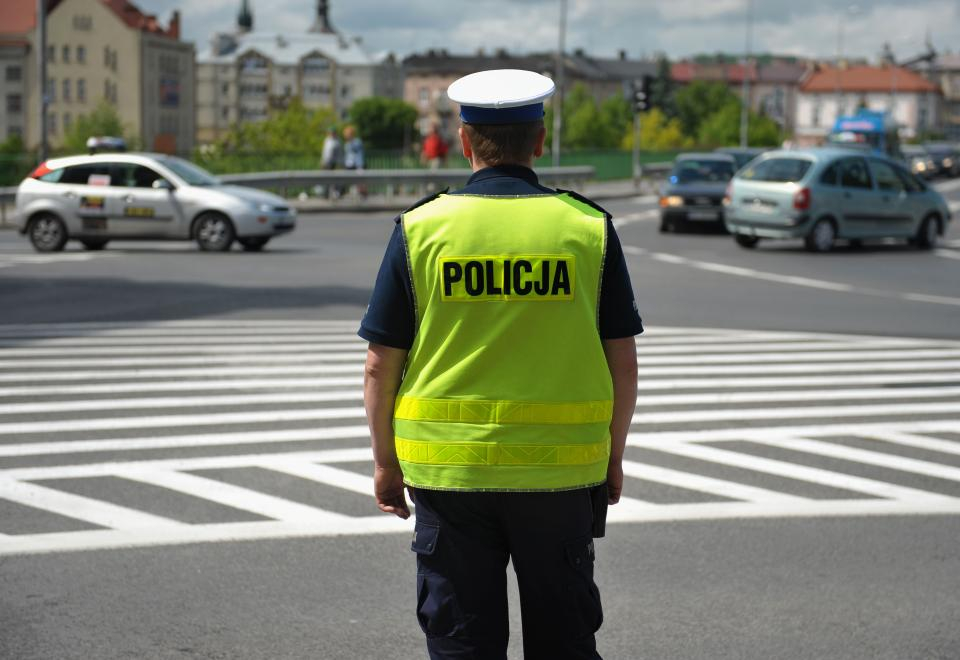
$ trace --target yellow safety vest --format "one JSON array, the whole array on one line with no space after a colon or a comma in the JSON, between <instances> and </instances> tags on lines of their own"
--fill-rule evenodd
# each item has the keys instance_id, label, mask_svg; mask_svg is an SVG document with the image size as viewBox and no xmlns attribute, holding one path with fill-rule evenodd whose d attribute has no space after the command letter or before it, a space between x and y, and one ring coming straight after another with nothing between
<instances>
[{"instance_id":1,"label":"yellow safety vest","mask_svg":"<svg viewBox=\"0 0 960 660\"><path fill-rule=\"evenodd\" d=\"M486 197L444 194L403 214L402 221L416 308L417 329L395 406L394 427L397 453L407 485L431 489L478 491L544 491L573 489L604 483L609 455L613 389L597 327L599 294L606 243L606 222L603 212L567 194L520 197Z\"/></svg>"}]
</instances>

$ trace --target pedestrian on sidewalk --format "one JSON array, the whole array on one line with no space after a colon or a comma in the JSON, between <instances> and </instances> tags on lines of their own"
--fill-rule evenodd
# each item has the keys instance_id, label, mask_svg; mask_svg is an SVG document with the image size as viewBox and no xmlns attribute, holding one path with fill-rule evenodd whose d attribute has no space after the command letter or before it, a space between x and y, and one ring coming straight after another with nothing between
<instances>
[{"instance_id":1,"label":"pedestrian on sidewalk","mask_svg":"<svg viewBox=\"0 0 960 660\"><path fill-rule=\"evenodd\" d=\"M375 464L374 492L379 509L406 519L410 514L404 488L417 508L411 548L417 559L416 612L431 660L462 659L505 660L508 636L506 565L512 560L520 593L525 660L597 659L595 635L604 617L594 575L594 537L603 536L607 505L619 502L623 479L622 458L637 391L636 334L643 332L621 247L608 212L578 194L541 187L531 165L544 151L543 101L555 91L552 80L531 71L500 70L474 73L451 84L447 95L461 106L460 145L474 173L462 190L429 196L399 216L358 334L369 342L364 390Z\"/></svg>"},{"instance_id":2,"label":"pedestrian on sidewalk","mask_svg":"<svg viewBox=\"0 0 960 660\"><path fill-rule=\"evenodd\" d=\"M438 169L444 165L448 151L448 146L440 133L439 125L433 124L430 132L425 138L422 146L421 155L421 161L433 170Z\"/></svg>"},{"instance_id":3,"label":"pedestrian on sidewalk","mask_svg":"<svg viewBox=\"0 0 960 660\"><path fill-rule=\"evenodd\" d=\"M343 134L344 142L344 167L348 170L363 170L365 165L363 144L361 139L357 134L356 129L353 125L349 125L344 128ZM366 187L357 184L356 189L361 197L366 197Z\"/></svg>"},{"instance_id":4,"label":"pedestrian on sidewalk","mask_svg":"<svg viewBox=\"0 0 960 660\"><path fill-rule=\"evenodd\" d=\"M336 170L340 164L343 157L343 148L336 126L331 125L328 129L328 133L323 142L321 157L321 165L324 170ZM331 185L325 188L324 193L326 197L339 196L336 186Z\"/></svg>"}]
</instances>

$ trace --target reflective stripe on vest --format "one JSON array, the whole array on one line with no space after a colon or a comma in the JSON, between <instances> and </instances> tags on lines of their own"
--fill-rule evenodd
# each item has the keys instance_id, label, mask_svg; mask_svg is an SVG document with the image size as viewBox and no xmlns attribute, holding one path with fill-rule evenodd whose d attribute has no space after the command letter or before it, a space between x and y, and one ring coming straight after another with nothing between
<instances>
[{"instance_id":1,"label":"reflective stripe on vest","mask_svg":"<svg viewBox=\"0 0 960 660\"><path fill-rule=\"evenodd\" d=\"M394 423L397 453L407 484L426 488L476 490L561 490L603 483L609 454L609 426L612 413L612 385L597 328L597 310L606 240L605 214L564 194L517 198L444 195L403 215L402 223L417 316L417 329L396 403Z\"/></svg>"}]
</instances>

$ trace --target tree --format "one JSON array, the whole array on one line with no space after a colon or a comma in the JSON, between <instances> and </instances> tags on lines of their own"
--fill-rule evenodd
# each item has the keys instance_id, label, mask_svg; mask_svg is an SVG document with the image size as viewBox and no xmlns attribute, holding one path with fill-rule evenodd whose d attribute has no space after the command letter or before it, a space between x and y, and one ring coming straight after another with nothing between
<instances>
[{"instance_id":1,"label":"tree","mask_svg":"<svg viewBox=\"0 0 960 660\"><path fill-rule=\"evenodd\" d=\"M740 127L741 105L739 99L735 98L733 100L704 120L697 135L699 144L703 146L715 147L737 145L740 140ZM750 112L748 119L748 142L750 146L777 146L780 142L780 133L779 126L770 118Z\"/></svg>"},{"instance_id":2,"label":"tree","mask_svg":"<svg viewBox=\"0 0 960 660\"><path fill-rule=\"evenodd\" d=\"M622 96L618 95L608 98L600 104L599 111L598 142L597 146L605 148L618 148L625 134L632 132L633 118L633 112L630 102Z\"/></svg>"},{"instance_id":3,"label":"tree","mask_svg":"<svg viewBox=\"0 0 960 660\"><path fill-rule=\"evenodd\" d=\"M64 134L63 149L72 152L85 152L87 139L93 136L104 136L123 137L129 149L138 149L139 139L130 130L125 128L114 106L113 106L103 98L98 105L89 113L78 116L76 120Z\"/></svg>"},{"instance_id":4,"label":"tree","mask_svg":"<svg viewBox=\"0 0 960 660\"><path fill-rule=\"evenodd\" d=\"M355 126L360 137L369 148L380 149L392 149L403 148L409 144L414 134L417 111L413 106L401 100L381 97L370 97L356 101L349 110L350 120Z\"/></svg>"},{"instance_id":5,"label":"tree","mask_svg":"<svg viewBox=\"0 0 960 660\"><path fill-rule=\"evenodd\" d=\"M235 125L220 142L218 146L223 152L242 153L320 153L324 139L330 127L336 125L336 117L332 109L326 107L314 109L307 109L299 98L292 100L286 108L275 111L265 120L257 122L248 122Z\"/></svg>"},{"instance_id":6,"label":"tree","mask_svg":"<svg viewBox=\"0 0 960 660\"><path fill-rule=\"evenodd\" d=\"M731 104L739 102L737 96L723 83L696 81L675 93L676 116L680 121L684 133L689 136L698 136L702 125L706 119Z\"/></svg>"},{"instance_id":7,"label":"tree","mask_svg":"<svg viewBox=\"0 0 960 660\"><path fill-rule=\"evenodd\" d=\"M693 146L693 140L683 134L679 120L668 118L664 112L658 108L653 109L641 115L641 128L640 145L641 149L658 151L676 149L688 148ZM620 146L626 150L632 149L634 137L632 128L623 136Z\"/></svg>"}]
</instances>

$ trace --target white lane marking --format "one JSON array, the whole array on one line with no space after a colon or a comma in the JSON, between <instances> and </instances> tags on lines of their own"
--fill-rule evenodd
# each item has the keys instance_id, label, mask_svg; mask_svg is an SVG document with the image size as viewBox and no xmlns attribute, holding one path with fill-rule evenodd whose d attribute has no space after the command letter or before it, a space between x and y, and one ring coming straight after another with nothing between
<instances>
[{"instance_id":1,"label":"white lane marking","mask_svg":"<svg viewBox=\"0 0 960 660\"><path fill-rule=\"evenodd\" d=\"M226 350L235 347L247 348L251 345L282 346L289 350L336 350L366 348L366 342L357 336L346 336L341 339L339 335L324 336L307 334L303 335L276 336L266 333L254 336L225 337L201 337L179 338L168 336L166 340L160 341L151 338L129 337L113 337L97 335L87 337L75 336L37 339L31 338L29 347L44 348L76 348L99 347L109 348L118 347L136 347L141 349L158 348L176 348L180 350ZM24 339L0 338L0 349L14 349L24 347Z\"/></svg>"},{"instance_id":2,"label":"white lane marking","mask_svg":"<svg viewBox=\"0 0 960 660\"><path fill-rule=\"evenodd\" d=\"M279 390L341 386L362 386L364 378L359 377L253 379L156 381L74 385L53 385L0 388L0 397L75 395L92 394L127 394L153 392L195 392L209 390Z\"/></svg>"},{"instance_id":3,"label":"white lane marking","mask_svg":"<svg viewBox=\"0 0 960 660\"><path fill-rule=\"evenodd\" d=\"M935 183L933 187L937 190L942 193L947 192L952 192L960 189L960 179L952 180Z\"/></svg>"},{"instance_id":4,"label":"white lane marking","mask_svg":"<svg viewBox=\"0 0 960 660\"><path fill-rule=\"evenodd\" d=\"M310 352L321 357L326 352L339 352L353 350L352 358L361 359L366 355L365 345L355 342L340 344L293 344L273 343L267 337L260 341L249 344L216 345L126 346L42 346L25 348L7 347L0 345L0 354L10 357L53 357L87 355L158 355L169 354L180 355L186 353L208 355L225 354L236 354L245 351L255 351L259 353L271 353Z\"/></svg>"},{"instance_id":5,"label":"white lane marking","mask_svg":"<svg viewBox=\"0 0 960 660\"><path fill-rule=\"evenodd\" d=\"M363 393L360 389L345 390L222 395L55 401L32 403L0 404L0 415L18 415L29 414L129 410L202 407L211 409L218 406L231 407L255 405L355 401L362 401ZM892 389L888 388L833 389L728 392L658 395L645 394L638 396L636 407L652 407L695 404L714 405L769 402L906 399L927 398L942 398L960 396L960 387L917 387Z\"/></svg>"},{"instance_id":6,"label":"white lane marking","mask_svg":"<svg viewBox=\"0 0 960 660\"><path fill-rule=\"evenodd\" d=\"M826 442L808 439L786 437L779 439L767 439L762 444L808 453L893 469L951 481L960 481L960 469L935 463Z\"/></svg>"},{"instance_id":7,"label":"white lane marking","mask_svg":"<svg viewBox=\"0 0 960 660\"><path fill-rule=\"evenodd\" d=\"M687 411L677 411L634 414L631 424L658 424L712 421L784 419L849 417L879 417L886 416L960 413L960 401L943 403L923 403L816 407L812 406L761 408L757 409L714 409ZM1 432L6 425L0 425Z\"/></svg>"},{"instance_id":8,"label":"white lane marking","mask_svg":"<svg viewBox=\"0 0 960 660\"><path fill-rule=\"evenodd\" d=\"M363 385L362 375L357 377L200 380L158 381L73 385L47 385L0 388L0 397L52 396L102 394L125 394L217 391L226 390L288 391L332 387L358 387ZM892 392L913 389L902 385L915 384L960 383L960 372L925 372L921 370L916 373L816 376L717 378L679 378L675 379L645 378L638 381L638 390L645 391L733 388L865 385L885 385Z\"/></svg>"},{"instance_id":9,"label":"white lane marking","mask_svg":"<svg viewBox=\"0 0 960 660\"><path fill-rule=\"evenodd\" d=\"M284 443L352 439L369 439L369 430L366 425L358 426L338 426L313 429L293 429L262 431L245 431L165 436L146 438L142 437L72 441L58 441L0 445L0 457L12 457L107 452L136 451L160 449Z\"/></svg>"},{"instance_id":10,"label":"white lane marking","mask_svg":"<svg viewBox=\"0 0 960 660\"><path fill-rule=\"evenodd\" d=\"M667 444L710 443L749 440L758 442L785 437L822 437L837 436L880 437L888 433L960 433L960 420L932 420L926 421L870 423L846 423L756 427L741 427L722 429L629 432L627 439L628 446L656 449Z\"/></svg>"},{"instance_id":11,"label":"white lane marking","mask_svg":"<svg viewBox=\"0 0 960 660\"><path fill-rule=\"evenodd\" d=\"M247 511L273 519L291 522L316 523L332 523L346 520L347 516L319 509L213 479L171 470L160 470L126 469L117 476L164 488L238 509Z\"/></svg>"},{"instance_id":12,"label":"white lane marking","mask_svg":"<svg viewBox=\"0 0 960 660\"><path fill-rule=\"evenodd\" d=\"M302 328L305 332L317 329L340 330L347 331L356 329L359 321L347 320L307 320L297 319L293 320L271 319L223 319L195 320L186 319L180 320L103 322L29 323L5 324L0 327L22 331L74 330L84 332L96 330L138 330L146 328L168 330L173 333L186 329L218 329L224 327L256 331L277 328Z\"/></svg>"},{"instance_id":13,"label":"white lane marking","mask_svg":"<svg viewBox=\"0 0 960 660\"><path fill-rule=\"evenodd\" d=\"M24 330L19 330L17 326L0 326L0 339L18 339L44 343L57 340L84 342L96 339L104 343L136 343L151 344L176 343L182 346L197 341L213 341L218 338L220 342L231 343L243 341L270 340L329 342L355 341L366 343L354 332L340 332L335 328L312 328L282 327L255 329L226 327L189 328L165 330L149 325L138 328L106 329L87 328L63 329L59 328ZM91 335L81 334L88 331L96 333Z\"/></svg>"},{"instance_id":14,"label":"white lane marking","mask_svg":"<svg viewBox=\"0 0 960 660\"><path fill-rule=\"evenodd\" d=\"M903 360L929 358L960 357L960 347L956 344L935 348L908 346L895 342L890 345L898 350L872 350L885 344L879 342L873 345L835 344L798 348L794 350L774 352L775 345L761 346L755 350L726 346L700 351L694 345L663 348L642 346L636 350L641 363L647 365L729 363L785 362L816 359L827 361L843 361L853 359ZM246 364L301 364L362 363L367 353L333 352L271 353L268 349L266 356L229 352L189 356L174 355L161 357L108 357L3 359L12 354L22 355L25 351L0 351L0 369L30 369L95 367L150 367L180 365L188 366ZM101 354L107 351L94 350L80 352ZM183 353L182 349L170 349L169 353ZM70 356L76 351L56 351ZM834 350L818 351L825 346ZM134 355L140 351L130 350Z\"/></svg>"},{"instance_id":15,"label":"white lane marking","mask_svg":"<svg viewBox=\"0 0 960 660\"><path fill-rule=\"evenodd\" d=\"M917 489L905 487L843 473L839 473L782 461L765 458L718 448L686 443L671 443L655 448L659 451L775 475L809 482L844 490L860 492L876 497L905 501L934 502L949 502L955 505L960 505L960 499L945 496Z\"/></svg>"},{"instance_id":16,"label":"white lane marking","mask_svg":"<svg viewBox=\"0 0 960 660\"><path fill-rule=\"evenodd\" d=\"M116 430L205 426L214 426L224 424L278 423L296 421L304 421L350 419L365 419L364 407L352 407L350 408L338 408L279 410L233 413L166 415L147 417L101 418L93 419L79 419L55 421L0 423L0 435L11 435L33 433L47 433Z\"/></svg>"},{"instance_id":17,"label":"white lane marking","mask_svg":"<svg viewBox=\"0 0 960 660\"><path fill-rule=\"evenodd\" d=\"M152 369L78 370L59 372L0 372L0 382L21 384L26 383L97 380L116 380L133 379L139 381L156 378L172 378L230 376L306 375L362 374L362 363L352 364L310 364L298 366L230 367L212 367L189 369ZM939 371L960 368L960 360L940 360L924 362L920 366L914 361L864 362L860 361L838 362L784 363L736 365L643 367L639 369L639 376L689 375L774 374L798 373L887 372L914 371L920 368Z\"/></svg>"},{"instance_id":18,"label":"white lane marking","mask_svg":"<svg viewBox=\"0 0 960 660\"><path fill-rule=\"evenodd\" d=\"M634 212L616 217L613 221L614 226L618 229L622 227L636 222L649 221L653 221L659 219L660 214L658 209L649 209L644 211Z\"/></svg>"},{"instance_id":19,"label":"white lane marking","mask_svg":"<svg viewBox=\"0 0 960 660\"><path fill-rule=\"evenodd\" d=\"M952 250L940 249L934 251L935 255L939 257L956 260L960 260L960 253Z\"/></svg>"},{"instance_id":20,"label":"white lane marking","mask_svg":"<svg viewBox=\"0 0 960 660\"><path fill-rule=\"evenodd\" d=\"M62 262L83 262L105 257L112 256L107 254L101 254L97 255L80 253L80 254L69 253L52 255L24 254L25 253L0 253L0 262L3 262L5 266L48 264Z\"/></svg>"},{"instance_id":21,"label":"white lane marking","mask_svg":"<svg viewBox=\"0 0 960 660\"><path fill-rule=\"evenodd\" d=\"M939 439L902 432L889 431L887 432L871 434L871 438L882 442L892 443L936 452L960 455L960 442Z\"/></svg>"},{"instance_id":22,"label":"white lane marking","mask_svg":"<svg viewBox=\"0 0 960 660\"><path fill-rule=\"evenodd\" d=\"M784 503L795 503L807 501L807 499L766 489L656 466L646 465L632 461L623 460L623 470L625 475L638 479L655 482L734 499L755 502Z\"/></svg>"},{"instance_id":23,"label":"white lane marking","mask_svg":"<svg viewBox=\"0 0 960 660\"><path fill-rule=\"evenodd\" d=\"M65 492L37 484L6 478L0 474L0 498L38 509L113 529L138 530L160 527L171 528L182 526L180 522L117 505Z\"/></svg>"},{"instance_id":24,"label":"white lane marking","mask_svg":"<svg viewBox=\"0 0 960 660\"><path fill-rule=\"evenodd\" d=\"M292 461L281 458L261 462L262 467L312 481L332 486L370 497L374 495L374 480L370 477L346 470L316 463ZM371 474L374 469L371 462Z\"/></svg>"},{"instance_id":25,"label":"white lane marking","mask_svg":"<svg viewBox=\"0 0 960 660\"><path fill-rule=\"evenodd\" d=\"M652 258L661 262L690 267L705 271L810 288L846 293L854 293L884 298L956 306L960 306L960 298L908 292L893 292L811 278L785 275L725 264L696 260L667 253L649 253L641 248L628 249L624 245L624 251L633 254L648 254Z\"/></svg>"}]
</instances>

